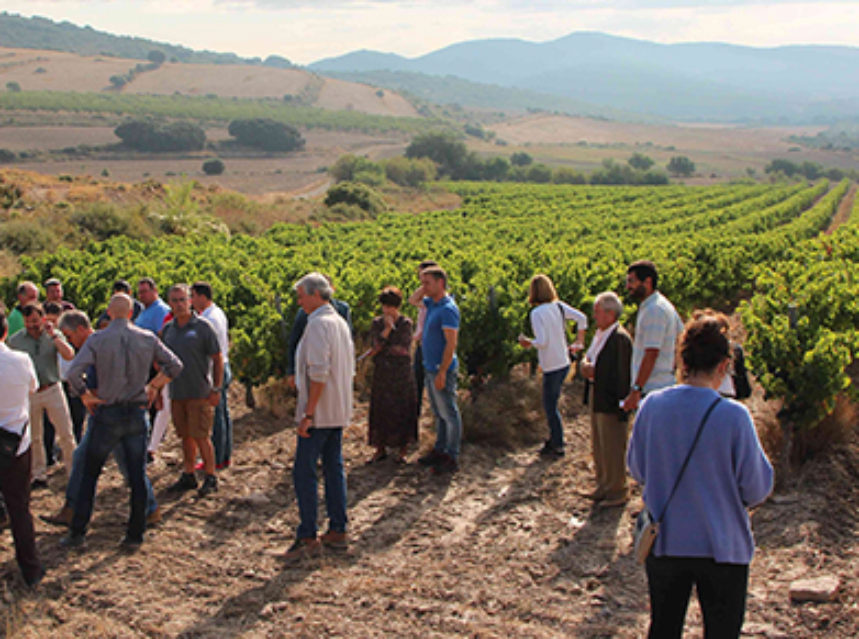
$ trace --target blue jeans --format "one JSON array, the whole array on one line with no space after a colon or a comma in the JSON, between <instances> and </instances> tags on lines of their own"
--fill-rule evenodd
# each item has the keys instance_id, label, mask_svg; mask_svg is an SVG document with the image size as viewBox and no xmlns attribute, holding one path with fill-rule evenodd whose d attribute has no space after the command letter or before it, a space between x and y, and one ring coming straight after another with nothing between
<instances>
[{"instance_id":1,"label":"blue jeans","mask_svg":"<svg viewBox=\"0 0 859 639\"><path fill-rule=\"evenodd\" d=\"M86 436L89 440L83 448L82 470L79 488L77 492L74 515L71 527L72 534L84 535L92 513L97 481L107 457L117 446L123 449L131 492L131 513L127 528L127 535L131 540L142 541L145 526L147 497L145 467L147 431L146 410L143 406L127 404L114 404L99 407L91 419Z\"/></svg>"},{"instance_id":2,"label":"blue jeans","mask_svg":"<svg viewBox=\"0 0 859 639\"><path fill-rule=\"evenodd\" d=\"M92 419L91 415L88 419L86 430L74 452L71 472L68 480L66 492L66 505L74 509L77 502L83 473L87 448L90 440L92 429ZM125 479L127 484L130 485L129 475L124 450L121 445L117 445L112 452L118 468ZM144 477L147 496L146 512L147 516L157 509L158 505L151 482L145 472L145 459L144 461ZM148 412L144 415L148 419Z\"/></svg>"},{"instance_id":3,"label":"blue jeans","mask_svg":"<svg viewBox=\"0 0 859 639\"><path fill-rule=\"evenodd\" d=\"M216 465L222 465L231 460L233 441L233 429L227 402L227 393L228 387L232 380L231 370L228 361L224 365L223 381L220 401L214 412L213 428L211 438L214 448Z\"/></svg>"},{"instance_id":4,"label":"blue jeans","mask_svg":"<svg viewBox=\"0 0 859 639\"><path fill-rule=\"evenodd\" d=\"M431 407L437 419L437 436L434 448L437 453L449 455L453 460L457 460L460 452L462 432L462 425L461 418L457 404L457 366L447 369L444 388L440 390L435 388L435 381L436 373L426 369L425 384Z\"/></svg>"},{"instance_id":5,"label":"blue jeans","mask_svg":"<svg viewBox=\"0 0 859 639\"><path fill-rule=\"evenodd\" d=\"M550 435L549 444L556 449L563 449L564 445L563 429L560 412L558 406L562 385L569 371L570 366L568 365L563 368L543 374L542 393L542 402L547 417Z\"/></svg>"},{"instance_id":6,"label":"blue jeans","mask_svg":"<svg viewBox=\"0 0 859 639\"><path fill-rule=\"evenodd\" d=\"M294 487L299 507L300 523L297 529L297 539L316 538L317 530L318 490L317 485L317 462L321 454L325 486L326 507L329 520L329 530L337 532L345 532L347 523L346 506L346 480L342 457L342 428L312 428L307 438L298 436L293 472Z\"/></svg>"}]
</instances>

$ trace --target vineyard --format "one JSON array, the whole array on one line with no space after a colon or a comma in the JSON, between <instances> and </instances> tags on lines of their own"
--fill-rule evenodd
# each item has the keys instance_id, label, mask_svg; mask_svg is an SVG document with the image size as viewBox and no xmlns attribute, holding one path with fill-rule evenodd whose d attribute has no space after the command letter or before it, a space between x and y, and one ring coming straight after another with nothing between
<instances>
[{"instance_id":1,"label":"vineyard","mask_svg":"<svg viewBox=\"0 0 859 639\"><path fill-rule=\"evenodd\" d=\"M799 422L811 423L829 409L834 396L850 383L843 370L857 354L859 227L856 214L832 235L818 238L850 188L847 180L833 186L825 181L813 184L640 188L454 183L449 187L464 199L460 209L415 215L388 213L370 222L275 226L262 237L217 235L139 241L121 238L23 260L23 277L42 282L48 275L62 278L68 296L91 314L103 308L113 279L152 276L164 287L175 282L207 279L228 315L232 328L234 373L247 384L256 385L281 374L289 323L296 309L291 285L308 270L320 270L333 276L338 297L350 303L357 332L366 331L377 309L376 293L385 283L409 290L416 286L415 264L430 256L445 266L463 316L459 353L469 378L504 377L512 367L530 356L516 345L516 335L527 328L527 285L534 272L549 273L563 298L589 313L593 296L606 289L621 290L627 263L640 258L654 259L661 271L660 287L683 314L700 305L731 308L744 297L743 316L748 329L750 358L766 390L774 396L803 398L787 402ZM11 302L13 281L2 282L3 298Z\"/></svg>"}]
</instances>

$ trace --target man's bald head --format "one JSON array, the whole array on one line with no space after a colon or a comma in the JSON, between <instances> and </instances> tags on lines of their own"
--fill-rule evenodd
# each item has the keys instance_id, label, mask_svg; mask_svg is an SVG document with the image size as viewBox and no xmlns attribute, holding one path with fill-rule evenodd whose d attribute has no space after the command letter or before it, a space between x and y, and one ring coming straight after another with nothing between
<instances>
[{"instance_id":1,"label":"man's bald head","mask_svg":"<svg viewBox=\"0 0 859 639\"><path fill-rule=\"evenodd\" d=\"M124 293L115 293L110 299L107 311L112 320L117 318L130 319L133 312L133 302L130 296Z\"/></svg>"}]
</instances>

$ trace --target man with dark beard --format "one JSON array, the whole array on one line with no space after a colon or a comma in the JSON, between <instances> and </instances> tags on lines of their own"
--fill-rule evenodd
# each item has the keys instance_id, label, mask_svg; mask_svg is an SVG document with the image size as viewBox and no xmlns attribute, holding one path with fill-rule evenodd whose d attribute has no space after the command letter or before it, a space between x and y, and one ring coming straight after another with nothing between
<instances>
[{"instance_id":1,"label":"man with dark beard","mask_svg":"<svg viewBox=\"0 0 859 639\"><path fill-rule=\"evenodd\" d=\"M631 374L632 386L622 405L625 411L636 410L642 398L648 393L675 384L675 343L685 326L671 302L657 290L658 276L655 265L645 259L631 264L628 268L626 280L627 291L639 304L632 351Z\"/></svg>"}]
</instances>

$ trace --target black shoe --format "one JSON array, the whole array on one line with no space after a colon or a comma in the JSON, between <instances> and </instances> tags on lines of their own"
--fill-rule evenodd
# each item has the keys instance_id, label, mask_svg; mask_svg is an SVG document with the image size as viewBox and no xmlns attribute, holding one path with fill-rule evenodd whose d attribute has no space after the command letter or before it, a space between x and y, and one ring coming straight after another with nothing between
<instances>
[{"instance_id":1,"label":"black shoe","mask_svg":"<svg viewBox=\"0 0 859 639\"><path fill-rule=\"evenodd\" d=\"M451 474L457 472L459 468L457 461L447 454L441 454L438 459L438 460L432 467L432 473L435 475Z\"/></svg>"},{"instance_id":2,"label":"black shoe","mask_svg":"<svg viewBox=\"0 0 859 639\"><path fill-rule=\"evenodd\" d=\"M120 542L120 547L124 550L131 552L135 551L139 549L143 542L143 537L133 537L128 534L126 534Z\"/></svg>"},{"instance_id":3,"label":"black shoe","mask_svg":"<svg viewBox=\"0 0 859 639\"><path fill-rule=\"evenodd\" d=\"M539 455L546 456L562 457L566 454L563 447L558 448L554 446L547 440L544 445L539 451Z\"/></svg>"},{"instance_id":4,"label":"black shoe","mask_svg":"<svg viewBox=\"0 0 859 639\"><path fill-rule=\"evenodd\" d=\"M439 461L443 454L438 452L434 449L431 449L430 452L425 455L418 458L418 463L425 466L433 466Z\"/></svg>"},{"instance_id":5,"label":"black shoe","mask_svg":"<svg viewBox=\"0 0 859 639\"><path fill-rule=\"evenodd\" d=\"M208 475L208 473L205 477L203 482L197 493L199 497L204 497L213 492L217 492L218 488L217 483L217 477L214 475Z\"/></svg>"},{"instance_id":6,"label":"black shoe","mask_svg":"<svg viewBox=\"0 0 859 639\"><path fill-rule=\"evenodd\" d=\"M168 492L183 492L197 488L198 484L196 477L193 473L187 473L183 472L178 480L167 488Z\"/></svg>"},{"instance_id":7,"label":"black shoe","mask_svg":"<svg viewBox=\"0 0 859 639\"><path fill-rule=\"evenodd\" d=\"M42 567L40 567L36 575L29 577L24 576L24 580L27 586L31 589L35 589L43 579L46 573L45 569Z\"/></svg>"},{"instance_id":8,"label":"black shoe","mask_svg":"<svg viewBox=\"0 0 859 639\"><path fill-rule=\"evenodd\" d=\"M48 483L46 479L37 478L31 481L31 490L43 489L48 487Z\"/></svg>"},{"instance_id":9,"label":"black shoe","mask_svg":"<svg viewBox=\"0 0 859 639\"><path fill-rule=\"evenodd\" d=\"M86 543L85 534L70 532L69 534L61 538L59 543L63 547L69 549L79 549L85 547Z\"/></svg>"}]
</instances>

